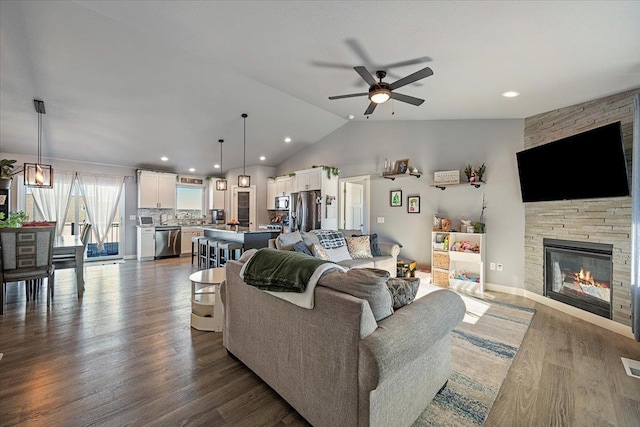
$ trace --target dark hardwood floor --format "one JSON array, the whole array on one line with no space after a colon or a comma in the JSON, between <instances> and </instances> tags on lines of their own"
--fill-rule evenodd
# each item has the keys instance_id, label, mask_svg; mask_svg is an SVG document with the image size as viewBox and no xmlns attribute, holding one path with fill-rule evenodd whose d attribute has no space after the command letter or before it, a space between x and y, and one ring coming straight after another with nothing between
<instances>
[{"instance_id":1,"label":"dark hardwood floor","mask_svg":"<svg viewBox=\"0 0 640 427\"><path fill-rule=\"evenodd\" d=\"M8 284L6 313L0 317L0 352L5 353L0 363L0 425L88 426L93 425L159 425L257 426L308 425L294 410L247 368L227 355L222 345L222 334L190 329L190 273L196 270L186 258L137 263L133 262L86 267L86 291L81 301L76 298L73 270L56 271L55 297L50 310L46 309L46 291L42 290L35 301L26 301L23 284ZM567 426L640 426L640 380L627 377L619 357L640 360L640 343L519 297L488 292L489 297L522 305L536 306L537 313L485 425L490 426L550 425Z\"/></svg>"}]
</instances>

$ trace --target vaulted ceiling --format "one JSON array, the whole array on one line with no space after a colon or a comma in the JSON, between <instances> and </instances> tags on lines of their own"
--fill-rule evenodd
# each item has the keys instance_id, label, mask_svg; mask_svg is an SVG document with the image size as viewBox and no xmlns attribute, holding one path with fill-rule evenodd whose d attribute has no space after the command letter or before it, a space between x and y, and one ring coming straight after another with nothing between
<instances>
[{"instance_id":1,"label":"vaulted ceiling","mask_svg":"<svg viewBox=\"0 0 640 427\"><path fill-rule=\"evenodd\" d=\"M243 123L240 114L247 112L247 164L275 166L349 122L349 114L356 120L411 120L521 118L640 86L640 1L545 2L535 1L445 1L406 2L308 1L161 1L5 1L0 2L0 152L35 155L37 147L37 118L32 101L36 98L45 101L43 157L168 170L184 173L192 166L201 175L214 174L213 164L220 161L218 139L224 139L223 170L242 166ZM368 90L352 67L365 66L371 73L385 68L388 83L429 65L434 75L397 91L427 100L418 107L395 101L380 105L369 119L363 114L369 102L365 96L331 101L327 97ZM508 100L500 94L511 89L522 95Z\"/></svg>"}]
</instances>

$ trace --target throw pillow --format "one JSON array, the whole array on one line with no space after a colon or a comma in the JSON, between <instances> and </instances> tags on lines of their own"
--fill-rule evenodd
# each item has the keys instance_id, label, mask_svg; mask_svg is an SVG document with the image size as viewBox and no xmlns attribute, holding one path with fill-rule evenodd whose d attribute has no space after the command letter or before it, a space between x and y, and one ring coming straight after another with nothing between
<instances>
[{"instance_id":1,"label":"throw pillow","mask_svg":"<svg viewBox=\"0 0 640 427\"><path fill-rule=\"evenodd\" d=\"M312 252L314 257L324 260L330 260L329 254L326 251L319 243L314 243L312 246Z\"/></svg>"},{"instance_id":2,"label":"throw pillow","mask_svg":"<svg viewBox=\"0 0 640 427\"><path fill-rule=\"evenodd\" d=\"M242 263L246 263L257 251L257 249L251 249L244 251L238 260L238 261Z\"/></svg>"},{"instance_id":3,"label":"throw pillow","mask_svg":"<svg viewBox=\"0 0 640 427\"><path fill-rule=\"evenodd\" d=\"M345 238L347 245L348 251L352 259L361 259L372 258L372 253L370 247L370 241L369 236L365 235L366 236L348 237Z\"/></svg>"},{"instance_id":4,"label":"throw pillow","mask_svg":"<svg viewBox=\"0 0 640 427\"><path fill-rule=\"evenodd\" d=\"M378 240L378 235L375 233L369 235L370 246L370 250L373 257L377 256L381 256L383 255L379 247ZM353 237L363 236L361 234L352 234Z\"/></svg>"},{"instance_id":5,"label":"throw pillow","mask_svg":"<svg viewBox=\"0 0 640 427\"><path fill-rule=\"evenodd\" d=\"M302 237L299 231L297 231L290 233L281 233L276 239L276 249L283 250L292 250L295 243L302 241Z\"/></svg>"},{"instance_id":6,"label":"throw pillow","mask_svg":"<svg viewBox=\"0 0 640 427\"><path fill-rule=\"evenodd\" d=\"M311 230L317 237L321 245L327 249L331 249L346 246L346 242L343 234L336 230L326 230L323 229L319 230Z\"/></svg>"},{"instance_id":7,"label":"throw pillow","mask_svg":"<svg viewBox=\"0 0 640 427\"><path fill-rule=\"evenodd\" d=\"M349 253L347 246L346 245L341 247L330 249L325 248L325 251L328 255L331 261L336 263L341 261L353 259L352 258Z\"/></svg>"},{"instance_id":8,"label":"throw pillow","mask_svg":"<svg viewBox=\"0 0 640 427\"><path fill-rule=\"evenodd\" d=\"M319 279L318 284L356 297L367 301L377 322L393 314L393 304L391 295L386 284L390 274L385 270L370 268L355 268L344 272L332 270L326 273Z\"/></svg>"},{"instance_id":9,"label":"throw pillow","mask_svg":"<svg viewBox=\"0 0 640 427\"><path fill-rule=\"evenodd\" d=\"M311 248L314 243L319 244L321 243L315 234L311 232L303 232L305 231L301 232L300 233L304 242L307 246L307 247Z\"/></svg>"},{"instance_id":10,"label":"throw pillow","mask_svg":"<svg viewBox=\"0 0 640 427\"><path fill-rule=\"evenodd\" d=\"M417 294L420 283L420 278L389 278L387 282L387 286L393 298L393 308L396 310L414 301Z\"/></svg>"},{"instance_id":11,"label":"throw pillow","mask_svg":"<svg viewBox=\"0 0 640 427\"><path fill-rule=\"evenodd\" d=\"M293 251L306 254L313 257L313 253L309 250L309 247L303 242L305 241L299 241L293 245Z\"/></svg>"}]
</instances>

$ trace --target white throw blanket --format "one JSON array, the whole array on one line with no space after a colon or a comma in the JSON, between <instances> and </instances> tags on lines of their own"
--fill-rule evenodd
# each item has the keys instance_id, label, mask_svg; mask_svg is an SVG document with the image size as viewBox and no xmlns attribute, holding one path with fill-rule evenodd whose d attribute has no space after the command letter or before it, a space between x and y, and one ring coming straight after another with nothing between
<instances>
[{"instance_id":1,"label":"white throw blanket","mask_svg":"<svg viewBox=\"0 0 640 427\"><path fill-rule=\"evenodd\" d=\"M283 292L263 291L278 298L285 300L302 308L311 309L314 307L314 291L318 281L325 272L332 269L337 269L345 272L347 269L336 264L330 263L325 263L318 266L310 278L308 283L304 292L300 293L296 292ZM244 272L249 260L247 260L243 265L240 271L240 276L244 281Z\"/></svg>"}]
</instances>

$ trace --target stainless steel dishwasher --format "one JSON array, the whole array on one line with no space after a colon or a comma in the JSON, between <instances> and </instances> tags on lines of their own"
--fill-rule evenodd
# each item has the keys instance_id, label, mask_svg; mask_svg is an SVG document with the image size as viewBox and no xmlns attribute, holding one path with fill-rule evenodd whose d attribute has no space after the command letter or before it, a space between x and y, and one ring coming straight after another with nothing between
<instances>
[{"instance_id":1,"label":"stainless steel dishwasher","mask_svg":"<svg viewBox=\"0 0 640 427\"><path fill-rule=\"evenodd\" d=\"M155 226L155 258L179 257L181 252L181 227L177 226Z\"/></svg>"}]
</instances>

